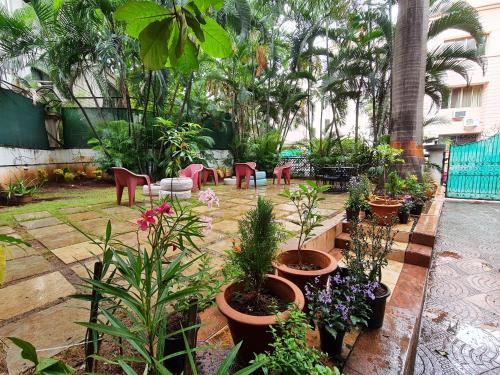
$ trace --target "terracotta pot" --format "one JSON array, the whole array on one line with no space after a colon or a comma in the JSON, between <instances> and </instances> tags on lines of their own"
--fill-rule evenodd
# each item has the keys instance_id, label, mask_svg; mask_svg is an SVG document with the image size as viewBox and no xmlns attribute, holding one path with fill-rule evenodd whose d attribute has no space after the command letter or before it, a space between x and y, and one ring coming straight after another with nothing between
<instances>
[{"instance_id":1,"label":"terracotta pot","mask_svg":"<svg viewBox=\"0 0 500 375\"><path fill-rule=\"evenodd\" d=\"M367 327L371 329L377 329L382 327L385 313L386 301L389 296L391 292L388 286L382 283L380 283L381 286L385 291L383 295L375 297L375 300L368 300L368 304L371 309L369 316Z\"/></svg>"},{"instance_id":2,"label":"terracotta pot","mask_svg":"<svg viewBox=\"0 0 500 375\"><path fill-rule=\"evenodd\" d=\"M216 296L216 302L220 311L227 319L231 335L234 343L243 342L239 352L238 357L243 364L254 358L253 353L262 353L270 349L269 345L273 339L268 326L276 324L276 320L278 316L286 318L289 316L288 310L278 315L260 316L255 316L242 313L232 308L228 302L233 292L241 290L242 286L240 283L236 283L223 287L222 292ZM305 305L304 295L298 287L289 281L281 277L274 275L268 275L265 286L269 290L277 296L289 303L295 303L301 311Z\"/></svg>"},{"instance_id":3,"label":"terracotta pot","mask_svg":"<svg viewBox=\"0 0 500 375\"><path fill-rule=\"evenodd\" d=\"M370 207L371 205L373 216L376 218L380 225L389 225L398 217L398 213L402 203L397 200L391 199L375 198L369 202Z\"/></svg>"},{"instance_id":4,"label":"terracotta pot","mask_svg":"<svg viewBox=\"0 0 500 375\"><path fill-rule=\"evenodd\" d=\"M296 285L304 292L304 288L307 283L313 282L316 277L320 277L325 284L328 277L337 267L337 261L330 255L324 252L316 250L307 250L304 249L300 250L303 263L308 263L316 265L322 268L317 270L307 271L300 270L286 266L289 264L295 264L299 263L299 250L292 250L286 251L280 254L276 262L273 262L273 266L277 271L278 275L283 277L291 281Z\"/></svg>"}]
</instances>

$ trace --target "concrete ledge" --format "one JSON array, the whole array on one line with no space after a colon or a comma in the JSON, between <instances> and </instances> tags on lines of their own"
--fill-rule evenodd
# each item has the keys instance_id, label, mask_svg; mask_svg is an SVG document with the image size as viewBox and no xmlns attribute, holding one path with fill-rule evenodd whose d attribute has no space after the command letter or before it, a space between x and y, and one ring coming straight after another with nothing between
<instances>
[{"instance_id":1,"label":"concrete ledge","mask_svg":"<svg viewBox=\"0 0 500 375\"><path fill-rule=\"evenodd\" d=\"M410 243L405 254L405 258L404 262L410 264L419 266L429 268L432 254L432 247L424 245L414 243Z\"/></svg>"}]
</instances>

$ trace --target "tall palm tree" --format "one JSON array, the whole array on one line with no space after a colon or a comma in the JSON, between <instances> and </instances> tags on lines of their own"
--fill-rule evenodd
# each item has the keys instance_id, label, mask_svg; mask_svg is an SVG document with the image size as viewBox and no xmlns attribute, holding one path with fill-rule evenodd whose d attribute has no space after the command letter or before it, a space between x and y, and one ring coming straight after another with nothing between
<instances>
[{"instance_id":1,"label":"tall palm tree","mask_svg":"<svg viewBox=\"0 0 500 375\"><path fill-rule=\"evenodd\" d=\"M394 42L392 77L391 146L402 149L405 162L402 167L402 172L414 174L421 178L423 171L423 150L422 146L423 138L423 104L425 89L425 76L427 37L429 13L429 0L400 0Z\"/></svg>"}]
</instances>

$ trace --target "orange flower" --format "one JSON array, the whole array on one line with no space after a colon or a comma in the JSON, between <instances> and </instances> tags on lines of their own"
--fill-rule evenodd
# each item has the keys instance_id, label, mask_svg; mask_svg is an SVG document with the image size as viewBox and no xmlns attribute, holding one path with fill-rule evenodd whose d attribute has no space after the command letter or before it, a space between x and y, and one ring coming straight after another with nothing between
<instances>
[{"instance_id":1,"label":"orange flower","mask_svg":"<svg viewBox=\"0 0 500 375\"><path fill-rule=\"evenodd\" d=\"M235 252L240 252L241 250L240 246L236 245L235 246L234 244L233 249Z\"/></svg>"}]
</instances>

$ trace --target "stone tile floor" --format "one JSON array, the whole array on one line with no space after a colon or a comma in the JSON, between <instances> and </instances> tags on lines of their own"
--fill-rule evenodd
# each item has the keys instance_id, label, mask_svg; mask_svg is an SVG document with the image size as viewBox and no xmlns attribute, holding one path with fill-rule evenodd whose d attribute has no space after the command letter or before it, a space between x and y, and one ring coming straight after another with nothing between
<instances>
[{"instance_id":1,"label":"stone tile floor","mask_svg":"<svg viewBox=\"0 0 500 375\"><path fill-rule=\"evenodd\" d=\"M0 337L17 336L33 343L43 356L55 355L66 346L83 341L84 331L82 327L71 322L86 320L88 313L80 304L68 297L78 289L79 277L85 274L84 267L77 262L84 261L91 265L90 258L100 250L71 225L72 224L94 236L104 236L108 220L112 221L113 232L121 241L135 243L135 221L139 215L138 208L130 208L109 203L102 205L64 208L60 210L61 217L57 218L45 211L16 215L17 226L0 226L0 233L15 235L28 241L32 246L7 246L7 279L0 291ZM296 231L298 227L290 222L289 216L293 214L293 206L284 198L278 195L284 188L271 185L259 189L238 190L233 186L220 185L213 187L220 199L220 207L208 208L202 205L194 209L200 214L213 217L213 231L200 242L200 247L214 256L216 264L221 265L223 252L231 246L231 242L238 230L237 221L251 207L255 205L257 194L274 201L276 217L285 225L287 230ZM2 354L2 345L0 341L0 373L20 374L27 366L15 348L7 347ZM326 218L333 216L342 210L346 195L324 194L325 200L319 203L322 215ZM147 200L139 196L138 203L143 203Z\"/></svg>"},{"instance_id":2,"label":"stone tile floor","mask_svg":"<svg viewBox=\"0 0 500 375\"><path fill-rule=\"evenodd\" d=\"M429 278L414 373L419 375L500 374L500 204L475 204L446 202L440 221Z\"/></svg>"}]
</instances>

